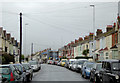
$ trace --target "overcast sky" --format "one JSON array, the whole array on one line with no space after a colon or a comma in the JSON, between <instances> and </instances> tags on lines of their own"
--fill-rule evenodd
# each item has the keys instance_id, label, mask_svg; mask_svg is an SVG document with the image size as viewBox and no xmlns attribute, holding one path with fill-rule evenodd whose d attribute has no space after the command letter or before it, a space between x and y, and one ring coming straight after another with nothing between
<instances>
[{"instance_id":1,"label":"overcast sky","mask_svg":"<svg viewBox=\"0 0 120 83\"><path fill-rule=\"evenodd\" d=\"M95 4L95 20L96 29L103 29L104 32L106 27L106 26L112 24L117 21L116 20L118 11L118 3L116 2L94 2L96 3L90 2L57 2L51 1L53 2L5 2L1 4L3 5L0 4L1 7L2 5L2 10L0 8L0 11L2 11L2 14L0 12L0 18L1 18L2 15L2 22L1 25L7 32L10 32L19 42L19 13L22 12L23 14L23 50L24 48L23 53L25 53L25 32L26 34L26 53L28 54L32 53L30 51L31 47L32 46L30 46L33 41L34 44L34 52L42 50L50 47L54 50L56 50L67 44L72 41L79 38L80 37L84 37L84 36L89 34L89 32L93 32L93 20L92 22L93 16L93 10L91 6L90 8L90 4ZM24 25L27 23L29 25ZM26 33L25 31L26 28Z\"/></svg>"}]
</instances>

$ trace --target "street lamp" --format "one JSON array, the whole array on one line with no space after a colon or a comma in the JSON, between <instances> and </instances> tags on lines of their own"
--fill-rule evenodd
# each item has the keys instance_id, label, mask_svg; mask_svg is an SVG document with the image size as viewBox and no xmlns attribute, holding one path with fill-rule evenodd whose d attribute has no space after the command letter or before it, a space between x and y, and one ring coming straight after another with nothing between
<instances>
[{"instance_id":1,"label":"street lamp","mask_svg":"<svg viewBox=\"0 0 120 83\"><path fill-rule=\"evenodd\" d=\"M28 23L26 23L25 26L25 42L24 40L25 48L24 46L25 51L24 49L25 53L24 51L25 55L26 55L26 30Z\"/></svg>"},{"instance_id":2,"label":"street lamp","mask_svg":"<svg viewBox=\"0 0 120 83\"><path fill-rule=\"evenodd\" d=\"M95 46L94 45L96 44L94 44L95 36L95 5L91 5L89 6L93 8L93 34L94 32L93 39L93 46L94 46L93 49L94 50L95 50Z\"/></svg>"}]
</instances>

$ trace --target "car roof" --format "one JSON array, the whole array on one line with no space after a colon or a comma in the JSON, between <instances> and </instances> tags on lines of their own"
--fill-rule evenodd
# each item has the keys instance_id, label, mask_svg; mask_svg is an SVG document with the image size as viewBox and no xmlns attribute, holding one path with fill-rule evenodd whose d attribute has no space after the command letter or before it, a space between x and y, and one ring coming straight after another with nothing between
<instances>
[{"instance_id":1,"label":"car roof","mask_svg":"<svg viewBox=\"0 0 120 83\"><path fill-rule=\"evenodd\" d=\"M78 61L81 60L79 61L84 60L88 60L86 59L77 59Z\"/></svg>"},{"instance_id":2,"label":"car roof","mask_svg":"<svg viewBox=\"0 0 120 83\"><path fill-rule=\"evenodd\" d=\"M21 63L24 64L30 64L28 63Z\"/></svg>"},{"instance_id":3,"label":"car roof","mask_svg":"<svg viewBox=\"0 0 120 83\"><path fill-rule=\"evenodd\" d=\"M69 59L69 61L75 61L77 59Z\"/></svg>"},{"instance_id":4,"label":"car roof","mask_svg":"<svg viewBox=\"0 0 120 83\"><path fill-rule=\"evenodd\" d=\"M34 60L32 61L28 61L31 62L38 62Z\"/></svg>"},{"instance_id":5,"label":"car roof","mask_svg":"<svg viewBox=\"0 0 120 83\"><path fill-rule=\"evenodd\" d=\"M101 63L95 63L98 64L103 64Z\"/></svg>"},{"instance_id":6,"label":"car roof","mask_svg":"<svg viewBox=\"0 0 120 83\"><path fill-rule=\"evenodd\" d=\"M9 66L9 64L5 64L7 65L0 65L1 66Z\"/></svg>"},{"instance_id":7,"label":"car roof","mask_svg":"<svg viewBox=\"0 0 120 83\"><path fill-rule=\"evenodd\" d=\"M95 64L95 62L85 62L88 64Z\"/></svg>"},{"instance_id":8,"label":"car roof","mask_svg":"<svg viewBox=\"0 0 120 83\"><path fill-rule=\"evenodd\" d=\"M68 60L66 59L61 59L64 60Z\"/></svg>"},{"instance_id":9,"label":"car roof","mask_svg":"<svg viewBox=\"0 0 120 83\"><path fill-rule=\"evenodd\" d=\"M109 63L116 62L120 62L120 60L112 59L107 59L102 61L103 62L111 62Z\"/></svg>"}]
</instances>

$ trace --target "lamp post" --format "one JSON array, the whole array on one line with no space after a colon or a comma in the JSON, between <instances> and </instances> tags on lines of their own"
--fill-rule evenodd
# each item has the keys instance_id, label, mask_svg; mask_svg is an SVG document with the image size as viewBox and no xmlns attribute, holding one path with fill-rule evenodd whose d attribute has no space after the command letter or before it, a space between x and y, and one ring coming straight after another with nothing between
<instances>
[{"instance_id":1,"label":"lamp post","mask_svg":"<svg viewBox=\"0 0 120 83\"><path fill-rule=\"evenodd\" d=\"M26 38L27 34L26 36L26 30L28 23L26 23L25 26L25 36L24 41L25 39L24 43L25 47L24 45L24 52L26 56L26 40L27 36Z\"/></svg>"},{"instance_id":2,"label":"lamp post","mask_svg":"<svg viewBox=\"0 0 120 83\"><path fill-rule=\"evenodd\" d=\"M93 8L93 34L94 32L93 39L93 52L95 49L95 43L94 45L95 37L95 5L91 5L89 6ZM94 58L95 54L93 54L93 55L93 60L95 57Z\"/></svg>"}]
</instances>

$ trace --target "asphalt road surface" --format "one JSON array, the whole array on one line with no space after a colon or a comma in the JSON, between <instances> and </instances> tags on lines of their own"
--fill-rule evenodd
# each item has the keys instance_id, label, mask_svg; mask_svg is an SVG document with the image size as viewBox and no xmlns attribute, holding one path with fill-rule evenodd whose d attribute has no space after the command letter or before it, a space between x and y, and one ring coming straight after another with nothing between
<instances>
[{"instance_id":1,"label":"asphalt road surface","mask_svg":"<svg viewBox=\"0 0 120 83\"><path fill-rule=\"evenodd\" d=\"M80 74L81 73L77 73L75 72L70 70L63 67L58 66L54 65L42 64L41 67L42 67L40 71L39 72L35 72L33 78L33 80L31 81L35 82L39 81L37 82L42 81L78 81L85 82L89 83L89 82L88 78L87 80L83 78L82 77Z\"/></svg>"}]
</instances>

